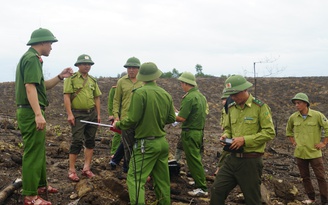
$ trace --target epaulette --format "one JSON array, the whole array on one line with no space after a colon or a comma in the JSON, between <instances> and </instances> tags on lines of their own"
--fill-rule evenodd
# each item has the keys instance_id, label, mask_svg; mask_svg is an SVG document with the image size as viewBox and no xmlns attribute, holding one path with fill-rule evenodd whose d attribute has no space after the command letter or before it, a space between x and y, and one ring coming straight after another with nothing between
<instances>
[{"instance_id":1,"label":"epaulette","mask_svg":"<svg viewBox=\"0 0 328 205\"><path fill-rule=\"evenodd\" d=\"M113 85L112 88L117 88L117 85Z\"/></svg>"},{"instance_id":2,"label":"epaulette","mask_svg":"<svg viewBox=\"0 0 328 205\"><path fill-rule=\"evenodd\" d=\"M76 71L71 77L72 79L78 76L78 73Z\"/></svg>"},{"instance_id":3,"label":"epaulette","mask_svg":"<svg viewBox=\"0 0 328 205\"><path fill-rule=\"evenodd\" d=\"M228 106L229 108L235 105L236 103L235 102L231 102Z\"/></svg>"},{"instance_id":4,"label":"epaulette","mask_svg":"<svg viewBox=\"0 0 328 205\"><path fill-rule=\"evenodd\" d=\"M97 79L94 77L90 75L88 76L95 82L97 82Z\"/></svg>"},{"instance_id":5,"label":"epaulette","mask_svg":"<svg viewBox=\"0 0 328 205\"><path fill-rule=\"evenodd\" d=\"M189 93L188 91L187 93L185 93L182 97L182 99L186 97Z\"/></svg>"},{"instance_id":6,"label":"epaulette","mask_svg":"<svg viewBox=\"0 0 328 205\"><path fill-rule=\"evenodd\" d=\"M254 98L253 99L253 103L261 107L262 105L263 107L264 103L258 99Z\"/></svg>"}]
</instances>

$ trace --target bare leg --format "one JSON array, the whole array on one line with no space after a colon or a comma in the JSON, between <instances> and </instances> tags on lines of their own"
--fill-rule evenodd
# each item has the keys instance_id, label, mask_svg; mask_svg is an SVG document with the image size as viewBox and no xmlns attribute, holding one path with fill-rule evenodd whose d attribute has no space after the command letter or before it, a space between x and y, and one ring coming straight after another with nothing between
<instances>
[{"instance_id":1,"label":"bare leg","mask_svg":"<svg viewBox=\"0 0 328 205\"><path fill-rule=\"evenodd\" d=\"M83 170L90 170L90 167L92 159L93 153L93 149L91 149L85 148L84 153L85 157L85 161Z\"/></svg>"},{"instance_id":2,"label":"bare leg","mask_svg":"<svg viewBox=\"0 0 328 205\"><path fill-rule=\"evenodd\" d=\"M69 171L72 172L76 172L75 165L75 163L77 158L77 154L69 154Z\"/></svg>"}]
</instances>

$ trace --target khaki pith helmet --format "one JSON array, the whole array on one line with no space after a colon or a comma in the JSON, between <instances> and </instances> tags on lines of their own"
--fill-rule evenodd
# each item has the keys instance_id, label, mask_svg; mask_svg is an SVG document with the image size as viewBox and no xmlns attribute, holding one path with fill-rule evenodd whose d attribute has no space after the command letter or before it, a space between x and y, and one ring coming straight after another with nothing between
<instances>
[{"instance_id":1,"label":"khaki pith helmet","mask_svg":"<svg viewBox=\"0 0 328 205\"><path fill-rule=\"evenodd\" d=\"M297 93L292 99L291 101L293 101L291 102L295 104L294 101L295 100L300 100L306 102L308 107L309 107L310 104L308 96L304 93Z\"/></svg>"},{"instance_id":2,"label":"khaki pith helmet","mask_svg":"<svg viewBox=\"0 0 328 205\"><path fill-rule=\"evenodd\" d=\"M191 85L196 86L197 86L196 80L194 75L192 73L188 72L183 72L179 78L178 79L178 80Z\"/></svg>"},{"instance_id":3,"label":"khaki pith helmet","mask_svg":"<svg viewBox=\"0 0 328 205\"><path fill-rule=\"evenodd\" d=\"M162 71L161 71L157 68L156 64L151 62L147 62L142 64L138 73L136 77L138 81L144 81L144 82L148 81L152 81L158 78L162 75Z\"/></svg>"},{"instance_id":4,"label":"khaki pith helmet","mask_svg":"<svg viewBox=\"0 0 328 205\"><path fill-rule=\"evenodd\" d=\"M139 59L135 57L130 57L132 58L129 58L124 66L126 68L131 67L135 67L140 68L140 61Z\"/></svg>"},{"instance_id":5,"label":"khaki pith helmet","mask_svg":"<svg viewBox=\"0 0 328 205\"><path fill-rule=\"evenodd\" d=\"M52 34L52 32L47 29L43 28L40 28L32 32L30 39L27 44L27 45L31 45L43 42L56 42L58 41L56 37Z\"/></svg>"},{"instance_id":6,"label":"khaki pith helmet","mask_svg":"<svg viewBox=\"0 0 328 205\"><path fill-rule=\"evenodd\" d=\"M73 65L77 66L79 64L83 63L87 63L93 65L94 63L89 55L85 54L83 54L79 56L75 64Z\"/></svg>"},{"instance_id":7,"label":"khaki pith helmet","mask_svg":"<svg viewBox=\"0 0 328 205\"><path fill-rule=\"evenodd\" d=\"M231 75L225 82L225 89L224 93L230 95L238 93L247 89L251 87L252 87L253 84L247 81L243 76L239 75Z\"/></svg>"}]
</instances>

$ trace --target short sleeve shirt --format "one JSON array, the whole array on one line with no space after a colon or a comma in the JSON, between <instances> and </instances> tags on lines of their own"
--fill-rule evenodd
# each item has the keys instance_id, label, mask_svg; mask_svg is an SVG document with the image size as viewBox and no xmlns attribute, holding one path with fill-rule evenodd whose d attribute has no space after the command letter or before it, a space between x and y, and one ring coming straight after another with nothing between
<instances>
[{"instance_id":1,"label":"short sleeve shirt","mask_svg":"<svg viewBox=\"0 0 328 205\"><path fill-rule=\"evenodd\" d=\"M189 90L183 98L181 102L180 109L178 116L182 117L182 118L186 119L182 124L182 128L184 129L185 128L198 130L202 130L204 129L206 116L208 112L207 101L204 95L200 93L198 89L194 87Z\"/></svg>"},{"instance_id":2,"label":"short sleeve shirt","mask_svg":"<svg viewBox=\"0 0 328 205\"><path fill-rule=\"evenodd\" d=\"M99 96L102 94L100 90L97 82L96 79L89 75L88 75L85 83L84 84L85 79L80 72L76 72L74 75L69 78L65 79L64 84L64 94L73 94L80 90L76 97L75 97L71 103L72 110L73 109L89 109L94 107L95 103L94 98Z\"/></svg>"},{"instance_id":3,"label":"short sleeve shirt","mask_svg":"<svg viewBox=\"0 0 328 205\"><path fill-rule=\"evenodd\" d=\"M296 147L294 151L294 156L298 158L306 159L310 159L317 158L322 156L321 150L316 149L315 144L321 143L322 129L327 136L328 130L328 123L327 119L321 112L313 110L309 108L308 114L305 119L303 117L300 112L296 112L291 115L288 120L286 128L286 137L294 137L296 143Z\"/></svg>"},{"instance_id":4,"label":"short sleeve shirt","mask_svg":"<svg viewBox=\"0 0 328 205\"><path fill-rule=\"evenodd\" d=\"M30 47L26 53L22 56L17 66L16 73L15 93L16 97L16 105L30 105L28 100L26 91L25 84L34 84L36 87L38 98L39 104L42 106L48 106L49 103L46 94L46 90L42 68L43 63L42 59L34 48Z\"/></svg>"},{"instance_id":5,"label":"short sleeve shirt","mask_svg":"<svg viewBox=\"0 0 328 205\"><path fill-rule=\"evenodd\" d=\"M243 108L234 102L229 105L228 113L224 122L224 131L223 135L227 136L229 138L239 137L243 136L245 140L244 152L256 152L263 153L267 142L273 139L275 135L274 125L272 120L271 111L270 107L266 104L256 99L250 94Z\"/></svg>"}]
</instances>

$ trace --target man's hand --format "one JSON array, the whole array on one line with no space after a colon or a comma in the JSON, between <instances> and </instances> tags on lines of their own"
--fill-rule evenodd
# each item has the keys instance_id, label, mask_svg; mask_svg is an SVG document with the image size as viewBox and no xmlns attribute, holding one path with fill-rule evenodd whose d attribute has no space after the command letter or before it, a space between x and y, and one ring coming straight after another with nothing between
<instances>
[{"instance_id":1,"label":"man's hand","mask_svg":"<svg viewBox=\"0 0 328 205\"><path fill-rule=\"evenodd\" d=\"M35 118L36 125L36 129L38 130L42 130L45 129L46 126L46 122L44 117L42 116L44 115L37 115Z\"/></svg>"},{"instance_id":2,"label":"man's hand","mask_svg":"<svg viewBox=\"0 0 328 205\"><path fill-rule=\"evenodd\" d=\"M233 141L230 147L230 149L235 150L239 149L240 148L245 144L245 140L243 136L239 137L237 137L233 138Z\"/></svg>"},{"instance_id":3,"label":"man's hand","mask_svg":"<svg viewBox=\"0 0 328 205\"><path fill-rule=\"evenodd\" d=\"M70 67L66 68L58 75L62 78L67 78L73 75L73 73L74 73L72 68Z\"/></svg>"},{"instance_id":4,"label":"man's hand","mask_svg":"<svg viewBox=\"0 0 328 205\"><path fill-rule=\"evenodd\" d=\"M69 115L68 114L67 120L68 122L71 126L75 126L75 118L73 114Z\"/></svg>"}]
</instances>

